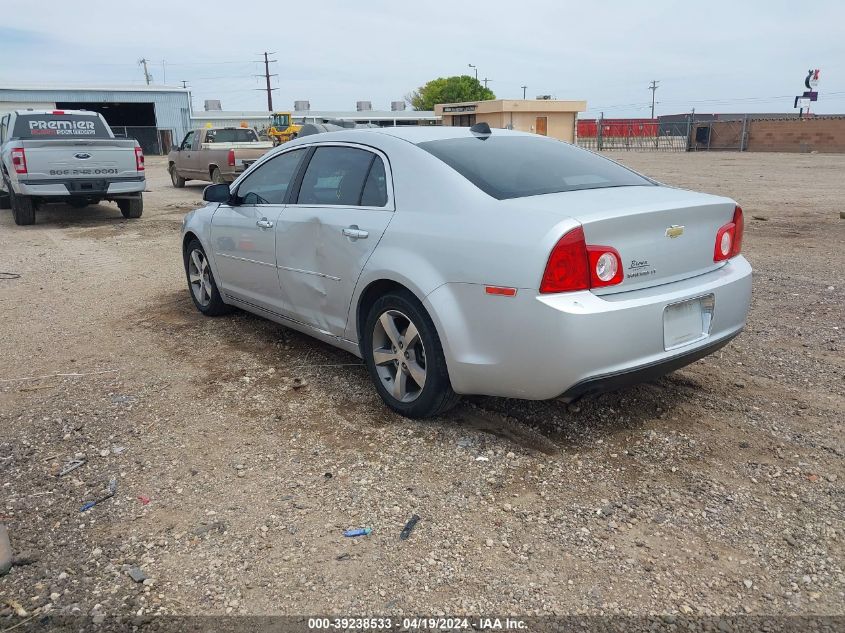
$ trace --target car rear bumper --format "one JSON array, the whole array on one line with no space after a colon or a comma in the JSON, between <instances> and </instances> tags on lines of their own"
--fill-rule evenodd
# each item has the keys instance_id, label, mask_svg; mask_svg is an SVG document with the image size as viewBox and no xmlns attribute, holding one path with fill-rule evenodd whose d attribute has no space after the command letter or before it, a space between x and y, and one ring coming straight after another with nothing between
<instances>
[{"instance_id":1,"label":"car rear bumper","mask_svg":"<svg viewBox=\"0 0 845 633\"><path fill-rule=\"evenodd\" d=\"M115 195L123 195L143 192L145 188L145 177L134 177L57 180L53 179L18 181L16 188L19 195L46 197L79 197L94 196L105 197Z\"/></svg>"},{"instance_id":2,"label":"car rear bumper","mask_svg":"<svg viewBox=\"0 0 845 633\"><path fill-rule=\"evenodd\" d=\"M741 255L714 271L685 280L635 291L599 296L587 291L538 296L536 290L520 289L514 297L486 294L483 286L475 284L444 284L424 300L441 336L452 385L457 393L490 395L530 399L571 398L653 378L676 369L713 352L741 332L745 324L751 293L751 267ZM664 346L664 309L671 304L712 294L715 302L708 335L697 341L667 351Z\"/></svg>"}]
</instances>

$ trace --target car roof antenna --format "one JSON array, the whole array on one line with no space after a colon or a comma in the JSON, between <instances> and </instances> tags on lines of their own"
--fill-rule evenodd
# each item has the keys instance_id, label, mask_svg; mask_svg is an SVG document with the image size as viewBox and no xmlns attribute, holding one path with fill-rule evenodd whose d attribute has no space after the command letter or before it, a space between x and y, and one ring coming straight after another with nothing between
<instances>
[{"instance_id":1,"label":"car roof antenna","mask_svg":"<svg viewBox=\"0 0 845 633\"><path fill-rule=\"evenodd\" d=\"M469 128L471 133L475 134L488 136L492 134L491 128L487 122L478 122L473 125Z\"/></svg>"}]
</instances>

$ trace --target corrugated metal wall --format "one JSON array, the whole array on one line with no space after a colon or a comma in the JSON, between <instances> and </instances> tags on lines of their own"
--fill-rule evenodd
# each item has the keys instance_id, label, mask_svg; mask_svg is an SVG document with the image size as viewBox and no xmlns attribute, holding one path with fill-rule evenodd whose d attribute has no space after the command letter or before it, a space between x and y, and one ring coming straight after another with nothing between
<instances>
[{"instance_id":1,"label":"corrugated metal wall","mask_svg":"<svg viewBox=\"0 0 845 633\"><path fill-rule=\"evenodd\" d=\"M46 108L55 107L55 102L126 103L153 103L158 128L172 130L174 139L181 139L189 128L191 107L189 92L179 90L166 91L146 90L79 90L75 89L53 90L0 89L0 111L20 107L16 104L26 103L30 105L41 104ZM5 103L14 104L14 108L6 107Z\"/></svg>"}]
</instances>

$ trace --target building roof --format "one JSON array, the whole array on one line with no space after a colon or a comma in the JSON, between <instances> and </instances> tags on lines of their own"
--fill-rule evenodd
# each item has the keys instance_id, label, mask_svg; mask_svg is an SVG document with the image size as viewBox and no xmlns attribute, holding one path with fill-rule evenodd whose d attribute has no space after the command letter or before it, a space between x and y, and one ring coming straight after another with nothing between
<instances>
[{"instance_id":1,"label":"building roof","mask_svg":"<svg viewBox=\"0 0 845 633\"><path fill-rule=\"evenodd\" d=\"M93 91L104 92L190 92L185 88L161 85L131 84L116 85L102 84L81 84L77 85L57 84L33 84L17 83L9 85L0 84L0 91L6 90L13 91L24 91L65 92L72 91L89 92Z\"/></svg>"},{"instance_id":2,"label":"building roof","mask_svg":"<svg viewBox=\"0 0 845 633\"><path fill-rule=\"evenodd\" d=\"M318 119L353 120L436 120L441 118L432 111L415 111L411 110L389 111L372 110L356 111L307 110L303 111L291 111L293 119L310 118ZM195 120L204 120L208 119L219 120L234 120L264 118L269 119L270 113L266 111L211 111L195 111L190 117Z\"/></svg>"}]
</instances>

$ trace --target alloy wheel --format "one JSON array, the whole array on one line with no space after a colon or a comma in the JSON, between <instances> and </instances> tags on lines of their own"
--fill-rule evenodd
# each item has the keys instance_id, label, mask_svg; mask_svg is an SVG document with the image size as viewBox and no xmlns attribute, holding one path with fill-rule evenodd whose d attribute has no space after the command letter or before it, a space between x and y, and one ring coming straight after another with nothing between
<instances>
[{"instance_id":1,"label":"alloy wheel","mask_svg":"<svg viewBox=\"0 0 845 633\"><path fill-rule=\"evenodd\" d=\"M203 307L208 306L211 301L212 286L211 277L211 272L205 255L203 251L199 249L194 249L190 254L188 265L188 273L190 286L195 299Z\"/></svg>"},{"instance_id":2,"label":"alloy wheel","mask_svg":"<svg viewBox=\"0 0 845 633\"><path fill-rule=\"evenodd\" d=\"M388 310L381 314L375 324L372 341L372 352L376 370L385 387L392 397L401 402L412 402L420 396L426 381L426 364L425 349L416 325L404 314L396 310Z\"/></svg>"}]
</instances>

